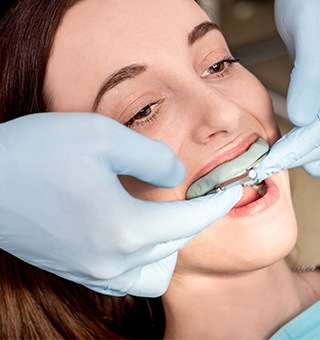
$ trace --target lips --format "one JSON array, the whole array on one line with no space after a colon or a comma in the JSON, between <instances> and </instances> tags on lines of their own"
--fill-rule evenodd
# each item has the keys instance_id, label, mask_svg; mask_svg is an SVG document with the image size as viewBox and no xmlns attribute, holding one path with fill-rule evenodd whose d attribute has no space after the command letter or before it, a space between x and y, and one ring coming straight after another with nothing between
<instances>
[{"instance_id":1,"label":"lips","mask_svg":"<svg viewBox=\"0 0 320 340\"><path fill-rule=\"evenodd\" d=\"M191 196L195 194L199 196L206 194L206 187L212 187L216 180L216 169L219 169L220 173L220 180L226 176L234 176L233 173L236 168L237 172L245 167L245 172L248 166L246 165L257 166L261 158L265 156L269 149L268 145L263 139L259 138L254 140L249 144L250 138L255 137L253 134L245 139L246 143L241 143L234 147L228 150L217 159L215 157L215 167L209 168L206 165L199 174L203 176L199 178L188 188L186 197ZM280 198L280 190L272 179L268 178L260 184L256 184L252 186L247 186L243 187L243 195L239 202L235 205L228 215L232 217L240 217L253 215L263 211L275 203ZM229 150L232 150L233 157L230 158ZM225 163L221 163L221 159L225 159ZM208 172L203 174L204 169L208 170ZM220 171L223 167L224 171ZM252 163L253 160L257 160L256 161Z\"/></svg>"},{"instance_id":2,"label":"lips","mask_svg":"<svg viewBox=\"0 0 320 340\"><path fill-rule=\"evenodd\" d=\"M198 179L208 173L215 168L220 165L233 159L237 157L246 151L260 136L257 134L253 134L242 138L241 141L237 140L237 144L231 143L235 145L230 145L228 149L225 148L215 156L213 160L201 169L200 171L195 174L191 180L191 183L195 182Z\"/></svg>"},{"instance_id":3,"label":"lips","mask_svg":"<svg viewBox=\"0 0 320 340\"><path fill-rule=\"evenodd\" d=\"M234 218L250 216L260 213L267 209L277 202L280 197L280 191L278 187L272 178L268 178L264 181L266 186L262 187L261 185L260 190L265 191L265 194L261 196L258 192L251 187L243 187L243 196L241 199L233 208L227 215Z\"/></svg>"},{"instance_id":4,"label":"lips","mask_svg":"<svg viewBox=\"0 0 320 340\"><path fill-rule=\"evenodd\" d=\"M234 207L235 208L239 208L243 206L245 206L254 202L261 198L265 195L267 191L267 187L265 181L261 182L252 186L244 186L242 192L243 194L241 198Z\"/></svg>"},{"instance_id":5,"label":"lips","mask_svg":"<svg viewBox=\"0 0 320 340\"><path fill-rule=\"evenodd\" d=\"M269 150L269 144L261 138L258 138L246 151L231 160L219 165L205 175L198 179L190 185L186 193L186 198L191 199L215 192L215 190L220 189L228 185L236 182L243 183L247 180L249 170L254 167L257 166L262 157L264 157Z\"/></svg>"}]
</instances>

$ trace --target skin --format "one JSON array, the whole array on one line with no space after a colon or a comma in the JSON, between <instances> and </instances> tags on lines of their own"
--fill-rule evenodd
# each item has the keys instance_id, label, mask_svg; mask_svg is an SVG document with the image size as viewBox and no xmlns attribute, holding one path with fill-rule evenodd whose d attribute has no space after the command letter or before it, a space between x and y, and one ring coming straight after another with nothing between
<instances>
[{"instance_id":1,"label":"skin","mask_svg":"<svg viewBox=\"0 0 320 340\"><path fill-rule=\"evenodd\" d=\"M232 55L220 31L213 29L192 44L188 44L188 36L194 27L210 19L192 0L107 0L87 0L79 3L68 11L57 33L51 57L48 66L45 90L53 111L92 111L94 107L98 113L106 115L124 124L137 118L129 127L144 135L167 142L186 166L187 174L182 184L173 189L158 188L128 177L122 177L123 184L132 195L142 199L162 201L185 198L186 190L192 182L219 163L240 154L260 136L271 145L280 137L270 99L265 89L257 79L238 63L219 62ZM273 180L280 193L279 198L268 209L258 209L247 216L226 216L203 232L179 252L178 262L170 287L163 298L167 319L166 337L172 337L247 336L254 330L256 335L269 336L278 327L315 301L318 297L312 288L313 279L305 281L289 271L282 260L294 246L297 234L295 217L292 207L287 172L274 175ZM102 95L98 105L93 106L99 90L109 77L123 66L142 64L148 69L135 77L122 82ZM150 104L155 104L143 111L148 117L142 118L136 114ZM214 63L218 70L211 74ZM214 319L216 327L208 327ZM232 319L234 327L229 327ZM262 313L256 313L258 307Z\"/></svg>"}]
</instances>

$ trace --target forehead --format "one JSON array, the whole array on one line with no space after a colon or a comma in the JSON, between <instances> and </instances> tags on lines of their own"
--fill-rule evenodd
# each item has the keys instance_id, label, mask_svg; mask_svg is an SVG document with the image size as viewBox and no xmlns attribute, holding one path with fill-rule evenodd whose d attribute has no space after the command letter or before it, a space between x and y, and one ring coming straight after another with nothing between
<instances>
[{"instance_id":1,"label":"forehead","mask_svg":"<svg viewBox=\"0 0 320 340\"><path fill-rule=\"evenodd\" d=\"M97 89L103 79L109 73L126 65L137 63L150 63L158 61L166 62L168 58L178 54L188 43L188 35L193 27L209 19L194 0L85 0L79 2L66 13L57 32L48 66L47 77L47 86L61 104L70 100L70 95L76 95L77 91L82 90L84 82L88 82L88 91L83 94L82 103L88 102L91 97L90 90ZM80 109L65 107L60 110Z\"/></svg>"},{"instance_id":2,"label":"forehead","mask_svg":"<svg viewBox=\"0 0 320 340\"><path fill-rule=\"evenodd\" d=\"M207 16L199 7L194 0L87 0L79 2L67 12L57 35L63 36L67 40L71 40L74 45L82 41L83 45L95 42L99 40L108 42L114 48L124 39L128 39L133 43L141 43L146 40L161 43L162 40L170 41L180 34L186 34L196 25L203 21L208 20Z\"/></svg>"}]
</instances>

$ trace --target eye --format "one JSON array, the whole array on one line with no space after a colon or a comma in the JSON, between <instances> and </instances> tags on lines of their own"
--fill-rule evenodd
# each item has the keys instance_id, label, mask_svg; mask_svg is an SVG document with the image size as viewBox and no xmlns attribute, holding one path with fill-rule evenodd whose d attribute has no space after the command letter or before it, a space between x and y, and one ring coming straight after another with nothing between
<instances>
[{"instance_id":1,"label":"eye","mask_svg":"<svg viewBox=\"0 0 320 340\"><path fill-rule=\"evenodd\" d=\"M239 62L239 60L238 58L228 57L222 60L215 63L209 67L206 71L201 74L201 77L207 77L212 75L216 75L218 77L223 77L228 74L229 69L231 64Z\"/></svg>"},{"instance_id":2,"label":"eye","mask_svg":"<svg viewBox=\"0 0 320 340\"><path fill-rule=\"evenodd\" d=\"M224 61L220 61L220 62L214 64L208 68L207 72L210 74L214 74L222 72L225 68L226 68L225 63Z\"/></svg>"},{"instance_id":3,"label":"eye","mask_svg":"<svg viewBox=\"0 0 320 340\"><path fill-rule=\"evenodd\" d=\"M154 102L156 103L151 103L147 105L143 108L136 114L127 122L124 125L128 127L134 127L132 126L137 125L141 126L144 125L148 123L153 119L155 118L156 113L153 112L155 111L154 109L158 102Z\"/></svg>"},{"instance_id":4,"label":"eye","mask_svg":"<svg viewBox=\"0 0 320 340\"><path fill-rule=\"evenodd\" d=\"M139 111L134 117L135 120L141 119L149 116L152 112L152 106L155 104L148 104L148 105Z\"/></svg>"}]
</instances>

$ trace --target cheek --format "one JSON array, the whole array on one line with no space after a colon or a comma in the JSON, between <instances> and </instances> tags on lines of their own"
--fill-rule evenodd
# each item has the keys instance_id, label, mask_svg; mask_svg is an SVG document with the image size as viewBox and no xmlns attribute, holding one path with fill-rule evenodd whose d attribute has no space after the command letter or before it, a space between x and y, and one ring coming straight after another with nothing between
<instances>
[{"instance_id":1,"label":"cheek","mask_svg":"<svg viewBox=\"0 0 320 340\"><path fill-rule=\"evenodd\" d=\"M245 70L245 76L243 77L242 86L239 86L239 90L236 95L237 100L242 103L244 110L250 114L264 129L271 145L275 143L275 141L279 139L281 134L275 118L272 102L270 97L266 89L258 79L252 74L249 71Z\"/></svg>"}]
</instances>

